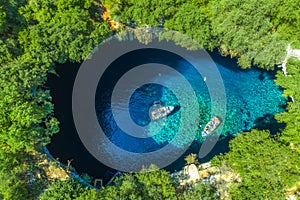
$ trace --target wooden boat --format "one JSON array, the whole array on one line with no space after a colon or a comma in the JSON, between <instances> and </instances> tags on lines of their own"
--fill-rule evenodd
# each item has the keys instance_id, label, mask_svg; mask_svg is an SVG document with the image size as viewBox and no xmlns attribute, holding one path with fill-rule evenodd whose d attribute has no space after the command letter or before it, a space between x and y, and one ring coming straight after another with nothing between
<instances>
[{"instance_id":1,"label":"wooden boat","mask_svg":"<svg viewBox=\"0 0 300 200\"><path fill-rule=\"evenodd\" d=\"M214 117L211 118L211 119L206 125L201 135L204 137L210 134L215 130L216 130L219 125L221 124L222 120L220 117L216 116Z\"/></svg>"},{"instance_id":2,"label":"wooden boat","mask_svg":"<svg viewBox=\"0 0 300 200\"><path fill-rule=\"evenodd\" d=\"M167 116L174 110L174 106L164 106L166 107L161 107L151 112L151 116L152 120L157 120L163 118Z\"/></svg>"}]
</instances>

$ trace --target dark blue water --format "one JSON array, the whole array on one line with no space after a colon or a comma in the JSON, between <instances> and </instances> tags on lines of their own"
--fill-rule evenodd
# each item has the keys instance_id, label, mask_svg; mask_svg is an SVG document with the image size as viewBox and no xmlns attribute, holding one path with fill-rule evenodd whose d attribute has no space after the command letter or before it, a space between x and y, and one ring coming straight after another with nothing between
<instances>
[{"instance_id":1,"label":"dark blue water","mask_svg":"<svg viewBox=\"0 0 300 200\"><path fill-rule=\"evenodd\" d=\"M201 143L205 139L200 135L205 125L211 117L211 108L210 95L204 80L194 69L189 62L180 57L164 51L155 49L144 49L125 54L109 66L108 70L104 73L103 77L111 77L108 79L104 78L100 80L96 98L96 108L99 122L109 138L115 144L125 150L137 153L149 152L157 150L171 142L177 133L180 126L184 127L184 131L188 133L190 126L199 126L195 139ZM221 133L222 137L232 136L243 131L248 131L253 128L259 126L260 119L270 116L283 111L286 100L281 97L282 91L275 85L272 75L264 71L252 69L243 71L234 66L226 67L219 63L216 63L224 84L226 92L227 112L226 117L223 121L224 125ZM156 100L162 102L162 106L172 105L175 106L181 106L175 94L168 88L161 85L153 84L144 85L137 89L132 95L129 102L120 100L117 109L121 111L129 106L129 113L134 122L142 127L148 125L147 133L149 138L140 138L132 136L123 131L118 125L114 119L111 106L111 95L114 88L121 75L112 70L122 67L122 74L124 74L133 68L147 62L165 64L170 66L182 74L192 86L196 94L198 106L191 104L168 117L163 123L163 129L160 122L151 122L149 115L149 110ZM196 123L192 117L185 120L185 124L182 124L181 113L183 110L191 114L195 109L199 110L199 119ZM174 88L178 88L182 87L181 82L178 82L177 77L166 76L164 83L170 85ZM189 141L181 140L171 143L179 148ZM190 97L183 87L180 94L187 102ZM125 62L129 60L135 62Z\"/></svg>"},{"instance_id":2,"label":"dark blue water","mask_svg":"<svg viewBox=\"0 0 300 200\"><path fill-rule=\"evenodd\" d=\"M178 57L170 55L165 55L161 52L149 52L139 54L139 60L134 54L134 59L124 59L136 61L121 70L113 67L105 73L111 74L99 81L99 89L95 97L97 114L99 122L104 129L107 136L113 143L126 150L134 152L147 152L154 151L168 144L177 133L180 123L182 108L164 120L163 129L156 129L162 125L150 121L149 114L149 109L155 101L161 100L162 105L172 105L181 106L177 98L171 90L161 85L150 84L139 87L131 96L129 104L120 102L118 109L129 106L130 116L135 123L141 126L148 126L149 137L142 140L127 134L121 130L113 119L110 103L111 92L117 80L132 67L140 62L155 62L172 66L183 75L193 87L197 96L199 119L196 123L191 119L191 124L186 123L188 132L188 126L199 126L195 139L189 150L180 158L166 169L172 171L180 169L184 163L183 157L189 153L198 151L204 138L200 134L204 126L209 120L211 116L210 109L210 97L204 80L190 68L190 64ZM227 112L222 131L222 137L210 154L200 161L207 161L215 155L228 151L228 143L234 134L254 128L262 129L267 128L275 132L281 127L274 120L274 115L284 110L286 101L281 96L282 92L279 87L275 85L273 72L267 72L255 69L240 70L234 61L220 57L217 53L210 54L215 61L223 80L226 92ZM68 64L58 65L56 70L60 77L50 75L47 85L49 86L55 107L55 115L60 122L60 132L53 137L51 143L47 146L53 156L64 163L70 160L79 173L85 173L108 180L113 174L114 170L100 163L82 145L75 128L72 116L72 89L76 74L81 64L66 63ZM171 84L175 87L181 87L171 75L165 78L166 83ZM181 95L189 99L183 88ZM195 110L191 103L191 106L183 109ZM181 144L177 143L179 149Z\"/></svg>"}]
</instances>

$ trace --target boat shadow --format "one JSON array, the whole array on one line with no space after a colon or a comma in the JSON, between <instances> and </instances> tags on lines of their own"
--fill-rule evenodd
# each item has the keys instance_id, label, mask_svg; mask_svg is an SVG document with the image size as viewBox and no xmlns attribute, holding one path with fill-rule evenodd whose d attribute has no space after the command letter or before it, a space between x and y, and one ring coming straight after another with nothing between
<instances>
[{"instance_id":1,"label":"boat shadow","mask_svg":"<svg viewBox=\"0 0 300 200\"><path fill-rule=\"evenodd\" d=\"M174 105L174 109L168 116L168 117L173 115L179 111L181 107L179 106L181 105Z\"/></svg>"}]
</instances>

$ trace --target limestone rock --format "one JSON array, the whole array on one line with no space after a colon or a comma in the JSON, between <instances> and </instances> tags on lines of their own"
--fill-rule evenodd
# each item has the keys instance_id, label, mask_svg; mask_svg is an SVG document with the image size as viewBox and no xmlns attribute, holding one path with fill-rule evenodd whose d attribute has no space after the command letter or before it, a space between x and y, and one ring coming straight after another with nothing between
<instances>
[{"instance_id":1,"label":"limestone rock","mask_svg":"<svg viewBox=\"0 0 300 200\"><path fill-rule=\"evenodd\" d=\"M206 178L211 174L206 170L202 170L200 171L199 172L200 178L202 179Z\"/></svg>"},{"instance_id":2,"label":"limestone rock","mask_svg":"<svg viewBox=\"0 0 300 200\"><path fill-rule=\"evenodd\" d=\"M206 169L211 167L211 166L210 162L206 162L208 163L203 163L199 165L199 168L202 169Z\"/></svg>"},{"instance_id":3,"label":"limestone rock","mask_svg":"<svg viewBox=\"0 0 300 200\"><path fill-rule=\"evenodd\" d=\"M193 183L197 181L201 178L199 174L198 170L195 164L190 164L192 165L185 166L182 170L178 172L173 174L172 176L179 182L179 185L183 185Z\"/></svg>"}]
</instances>

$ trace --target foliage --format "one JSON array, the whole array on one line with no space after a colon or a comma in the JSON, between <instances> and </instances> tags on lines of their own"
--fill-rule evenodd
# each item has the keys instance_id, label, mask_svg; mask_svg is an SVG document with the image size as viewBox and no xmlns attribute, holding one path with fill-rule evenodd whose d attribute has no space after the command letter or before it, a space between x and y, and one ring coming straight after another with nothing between
<instances>
[{"instance_id":1,"label":"foliage","mask_svg":"<svg viewBox=\"0 0 300 200\"><path fill-rule=\"evenodd\" d=\"M0 172L0 199L8 200L15 199L31 199L29 198L33 196L27 192L29 191L26 184L24 180L22 180L14 173L7 171L9 172Z\"/></svg>"},{"instance_id":2,"label":"foliage","mask_svg":"<svg viewBox=\"0 0 300 200\"><path fill-rule=\"evenodd\" d=\"M299 179L300 172L299 171L300 163L299 156L289 148L272 139L267 131L252 130L251 132L246 132L239 135L230 142L230 152L223 156L216 157L212 160L212 164L221 166L223 161L224 162L229 165L235 172L240 174L242 178L242 182L234 187L232 187L230 193L233 199L285 199L284 193L286 189L296 183Z\"/></svg>"},{"instance_id":3,"label":"foliage","mask_svg":"<svg viewBox=\"0 0 300 200\"><path fill-rule=\"evenodd\" d=\"M285 48L288 42L280 39L280 35L274 30L274 26L270 18L275 17L273 14L273 10L277 8L283 2L277 1L267 1L259 0L251 1L229 0L223 0L219 2L213 1L211 5L212 11L212 19L213 34L218 37L218 44L221 48L221 52L226 55L237 56L239 57L238 63L243 67L250 67L254 64L268 69L273 68L274 64L283 60L285 53Z\"/></svg>"},{"instance_id":4,"label":"foliage","mask_svg":"<svg viewBox=\"0 0 300 200\"><path fill-rule=\"evenodd\" d=\"M177 6L177 2L181 1L171 0L158 1L148 0L126 0L122 1L114 0L104 0L104 5L107 5L111 11L112 15L116 21L120 21L127 24L132 26L136 24L140 26L158 26L163 25L165 20L174 13L176 12Z\"/></svg>"},{"instance_id":5,"label":"foliage","mask_svg":"<svg viewBox=\"0 0 300 200\"><path fill-rule=\"evenodd\" d=\"M290 59L287 65L288 76L284 76L284 75L280 70L277 75L276 83L280 85L284 90L283 96L294 98L294 102L290 101L288 104L287 112L281 113L276 115L276 119L280 122L287 124L285 128L281 134L280 139L281 141L290 145L294 149L300 152L300 134L299 136L300 130L300 61L296 61L292 59Z\"/></svg>"},{"instance_id":6,"label":"foliage","mask_svg":"<svg viewBox=\"0 0 300 200\"><path fill-rule=\"evenodd\" d=\"M31 167L27 166L30 153L38 145L48 144L51 135L58 132L58 122L53 116L53 109L50 93L44 86L47 75L53 68L54 62L79 61L85 59L95 46L111 33L108 24L101 19L101 10L93 0L48 0L44 1L32 0L2 0L0 4L0 178L0 199L32 199L36 192L31 189L25 176ZM190 1L178 0L153 1L149 0L105 0L103 4L108 5L115 19L132 26L162 26L184 33L199 43L201 47L212 49L216 47L225 55L236 56L241 67L245 68L255 65L270 70L284 58L286 43L291 43L296 47L300 47L300 15L299 2L294 0L255 1L235 0L194 0ZM231 194L234 199L247 198L251 199L264 198L274 199L283 198L284 190L295 182L299 176L299 157L288 148L270 138L267 132L254 130L250 133L245 133L236 137L230 144L231 152L225 156L216 158L212 161L219 165L224 161L243 177L243 182L232 188ZM116 180L114 185L99 191L85 189L73 179L55 182L41 195L41 199L74 199L80 195L79 199L176 199L175 185L167 172L161 170L152 172L126 175ZM283 87L285 96L293 96L295 102L288 102L288 111L275 116L277 120L285 123L286 127L279 139L291 146L299 152L300 148L299 89L299 62L290 60L288 67L289 77L277 74L277 83ZM202 185L198 185L191 191L185 191L181 197L184 199L201 197L212 194L211 190Z\"/></svg>"},{"instance_id":7,"label":"foliage","mask_svg":"<svg viewBox=\"0 0 300 200\"><path fill-rule=\"evenodd\" d=\"M130 199L134 200L143 199L176 199L175 184L174 180L171 178L169 173L163 170L156 169L152 168L150 171L146 170L136 174L132 174L128 173L119 178L114 181L114 185L103 188L98 191L92 190L82 194L78 199L80 200L89 199L93 200L94 199Z\"/></svg>"},{"instance_id":8,"label":"foliage","mask_svg":"<svg viewBox=\"0 0 300 200\"><path fill-rule=\"evenodd\" d=\"M181 190L176 191L174 180L171 178L169 173L163 170L158 170L156 167L156 171L151 171L155 169L153 168L150 170L144 170L137 174L132 174L128 173L119 178L114 181L114 185L101 188L100 190L91 189L81 194L76 200L86 200L109 199L133 199L131 200L140 199L155 199L160 200L169 199L183 199L181 200L190 199L217 199L216 192L212 187L206 184L199 183L193 186L188 186L184 188L182 195L180 192Z\"/></svg>"},{"instance_id":9,"label":"foliage","mask_svg":"<svg viewBox=\"0 0 300 200\"><path fill-rule=\"evenodd\" d=\"M0 3L0 24L1 22L0 32L1 36L8 36L15 31L16 31L21 28L25 25L25 21L22 15L19 14L18 9L22 6L27 3L25 0L2 0Z\"/></svg>"},{"instance_id":10,"label":"foliage","mask_svg":"<svg viewBox=\"0 0 300 200\"><path fill-rule=\"evenodd\" d=\"M195 41L199 43L200 47L204 47L212 50L215 46L214 39L211 34L210 19L206 13L206 6L207 6L205 1L202 2L198 1L188 1L183 4L179 7L177 9L174 15L170 19L165 22L165 28L178 31L181 33L185 34L191 38Z\"/></svg>"},{"instance_id":11,"label":"foliage","mask_svg":"<svg viewBox=\"0 0 300 200\"><path fill-rule=\"evenodd\" d=\"M198 162L197 159L197 154L194 154L193 153L189 154L189 155L185 157L185 160L188 165L191 164L193 164Z\"/></svg>"},{"instance_id":12,"label":"foliage","mask_svg":"<svg viewBox=\"0 0 300 200\"><path fill-rule=\"evenodd\" d=\"M169 172L168 172L164 170L158 170L158 168L152 168L154 167L150 168L150 172L144 171L135 175L137 179L137 181L143 185L143 192L142 190L143 197L149 197L146 199L172 199L175 195L174 181L170 176Z\"/></svg>"},{"instance_id":13,"label":"foliage","mask_svg":"<svg viewBox=\"0 0 300 200\"><path fill-rule=\"evenodd\" d=\"M259 0L251 1L241 0L223 0L219 1L213 0L200 0L186 1L182 0L176 1L172 0L156 1L134 1L128 0L124 1L110 0L105 0L103 3L109 7L114 18L119 21L134 26L163 26L169 29L176 30L187 35L199 43L200 46L211 50L217 46L223 55L229 55L232 57L237 57L239 65L244 68L248 68L254 65L267 69L273 69L275 64L280 63L284 58L287 44L293 42L299 46L299 34L300 28L299 5L297 1L293 0L286 1L282 0L269 1Z\"/></svg>"},{"instance_id":14,"label":"foliage","mask_svg":"<svg viewBox=\"0 0 300 200\"><path fill-rule=\"evenodd\" d=\"M104 199L106 198L102 198L101 193L102 192L98 192L100 191L95 189L91 189L89 190L88 190L83 193L78 197L77 196L76 200L95 200ZM101 189L103 189L102 187Z\"/></svg>"},{"instance_id":15,"label":"foliage","mask_svg":"<svg viewBox=\"0 0 300 200\"><path fill-rule=\"evenodd\" d=\"M92 5L90 0L82 1L52 0L48 1L31 1L25 6L20 9L20 11L30 25L28 29L23 30L19 35L20 42L24 47L26 52L44 55L48 56L52 62L59 62L63 63L67 60L78 61L84 60L90 53L110 32L109 25L101 19L100 14ZM94 18L93 16L99 16Z\"/></svg>"},{"instance_id":16,"label":"foliage","mask_svg":"<svg viewBox=\"0 0 300 200\"><path fill-rule=\"evenodd\" d=\"M18 9L25 4L26 1L22 0L20 1L14 0L8 1L10 0L2 0L0 3L0 66L4 65L6 63L11 61L15 58L22 53L22 48L19 44L17 40L18 36L18 32L23 29L25 25L25 21L22 15L19 14Z\"/></svg>"},{"instance_id":17,"label":"foliage","mask_svg":"<svg viewBox=\"0 0 300 200\"><path fill-rule=\"evenodd\" d=\"M108 24L102 20L99 9L89 0L84 1L52 0L47 1L5 0L0 2L0 108L0 174L1 178L0 185L0 198L7 199L33 199L37 191L29 181L32 168L29 163L32 151L42 145L49 143L51 135L58 132L58 122L53 116L53 107L51 100L50 91L45 88L44 84L47 79L47 73L53 71L53 62L64 62L68 60L77 61L83 60L90 52L110 31Z\"/></svg>"},{"instance_id":18,"label":"foliage","mask_svg":"<svg viewBox=\"0 0 300 200\"><path fill-rule=\"evenodd\" d=\"M4 66L0 67L0 127L0 173L5 175L1 176L3 180L0 183L0 193L7 199L11 199L10 196L21 196L24 198L36 193L26 186L27 181L24 177L27 168L25 166L31 151L39 144L39 145L48 143L52 134L58 132L58 123L56 119L52 117L53 107L49 91L43 89L41 85L45 79L47 71L44 67L48 66L31 56L26 57L24 56Z\"/></svg>"},{"instance_id":19,"label":"foliage","mask_svg":"<svg viewBox=\"0 0 300 200\"><path fill-rule=\"evenodd\" d=\"M296 48L300 48L300 37L298 33L300 29L300 6L298 1L292 0L281 1L277 0L277 5L274 10L273 8L272 11L272 15L270 20L273 24L275 28L280 35L281 38L289 41L289 42L294 44Z\"/></svg>"},{"instance_id":20,"label":"foliage","mask_svg":"<svg viewBox=\"0 0 300 200\"><path fill-rule=\"evenodd\" d=\"M63 181L57 181L52 184L45 192L40 195L40 199L43 200L72 200L80 196L83 192L87 191L87 188L83 187L79 182L74 179L71 178Z\"/></svg>"},{"instance_id":21,"label":"foliage","mask_svg":"<svg viewBox=\"0 0 300 200\"><path fill-rule=\"evenodd\" d=\"M40 86L46 78L47 68L46 70L47 64L40 62L31 57L23 58L23 57L8 65L0 67L0 76L1 88L0 93L1 97L0 110L0 122L1 126L0 135L1 147L13 152L20 151L25 149L30 150L34 149L34 144L41 143L45 143L49 141L49 136L58 131L57 122L54 118L51 118L53 107L49 91L43 90Z\"/></svg>"},{"instance_id":22,"label":"foliage","mask_svg":"<svg viewBox=\"0 0 300 200\"><path fill-rule=\"evenodd\" d=\"M220 199L216 194L215 188L214 190L209 184L196 183L192 188L186 189L185 189L183 193L178 199L181 200L188 200L192 199L203 200L211 199L210 200L216 199Z\"/></svg>"}]
</instances>

